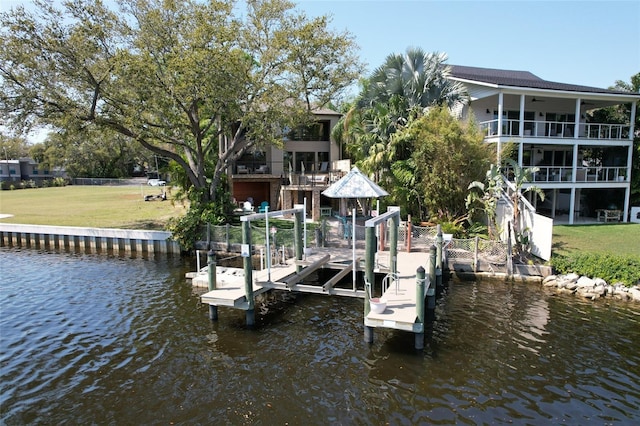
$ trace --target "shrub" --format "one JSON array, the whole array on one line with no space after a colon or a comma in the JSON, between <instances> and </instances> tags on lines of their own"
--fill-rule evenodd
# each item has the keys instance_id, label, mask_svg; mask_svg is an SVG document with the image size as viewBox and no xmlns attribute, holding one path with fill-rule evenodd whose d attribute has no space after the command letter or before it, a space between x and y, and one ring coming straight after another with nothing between
<instances>
[{"instance_id":1,"label":"shrub","mask_svg":"<svg viewBox=\"0 0 640 426\"><path fill-rule=\"evenodd\" d=\"M609 254L601 254L581 252L565 256L561 255L554 255L551 260L551 264L557 272L564 274L571 272L593 278L600 278L610 283L623 282L626 286L630 286L640 283L640 257L632 256L621 256Z\"/></svg>"},{"instance_id":2,"label":"shrub","mask_svg":"<svg viewBox=\"0 0 640 426\"><path fill-rule=\"evenodd\" d=\"M62 187L66 186L67 182L64 178L60 177L57 177L52 180L52 185L58 187Z\"/></svg>"}]
</instances>

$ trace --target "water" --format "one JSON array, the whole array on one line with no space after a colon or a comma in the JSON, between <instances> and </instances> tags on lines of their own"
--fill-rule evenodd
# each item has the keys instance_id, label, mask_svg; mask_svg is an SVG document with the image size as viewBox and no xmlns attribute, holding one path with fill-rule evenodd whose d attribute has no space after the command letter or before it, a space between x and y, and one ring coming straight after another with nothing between
<instances>
[{"instance_id":1,"label":"water","mask_svg":"<svg viewBox=\"0 0 640 426\"><path fill-rule=\"evenodd\" d=\"M256 329L246 329L244 312L219 307L219 322L209 322L207 306L200 305L183 275L194 266L178 258L125 258L0 248L0 424L17 424L397 424L638 424L640 417L640 305L609 301L584 302L576 298L545 294L539 286L483 282L453 282L438 303L437 319L423 352L415 352L411 333L376 329L374 344L363 343L362 300L311 295L285 298L258 311Z\"/></svg>"}]
</instances>

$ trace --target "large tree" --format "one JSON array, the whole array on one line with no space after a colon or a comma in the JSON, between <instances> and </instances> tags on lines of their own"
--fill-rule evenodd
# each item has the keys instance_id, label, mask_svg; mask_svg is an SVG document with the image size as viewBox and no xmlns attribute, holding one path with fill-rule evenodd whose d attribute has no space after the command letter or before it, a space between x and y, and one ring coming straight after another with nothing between
<instances>
[{"instance_id":1,"label":"large tree","mask_svg":"<svg viewBox=\"0 0 640 426\"><path fill-rule=\"evenodd\" d=\"M97 130L91 127L86 127L83 131L55 133L49 135L44 142L33 145L30 150L30 155L38 162L40 167L51 170L58 168L64 169L70 177L113 178L125 178L131 176L136 165L148 164L155 166L155 162L148 156L148 152L136 144L132 144L125 136L107 129Z\"/></svg>"},{"instance_id":2,"label":"large tree","mask_svg":"<svg viewBox=\"0 0 640 426\"><path fill-rule=\"evenodd\" d=\"M484 143L482 134L473 120L462 121L453 116L446 107L434 107L425 115L411 122L408 127L395 135L393 139L394 149L404 152L407 159L393 164L393 171L399 183L391 190L398 200L407 206L407 212L422 220L430 220L445 221L464 216L466 212L465 202L468 188L471 183L482 179L486 171L494 160L493 150L490 145Z\"/></svg>"},{"instance_id":3,"label":"large tree","mask_svg":"<svg viewBox=\"0 0 640 426\"><path fill-rule=\"evenodd\" d=\"M249 0L236 5L233 1L159 0L115 0L119 10L112 10L99 0L69 0L61 11L46 0L35 0L36 13L20 7L0 15L2 42L0 46L0 110L8 125L26 131L32 127L46 124L73 133L89 125L121 134L156 154L174 161L184 172L188 185L195 189L201 201L215 201L218 184L230 165L247 150L279 143L280 129L305 122L313 106L322 107L352 83L360 71L361 65L355 56L353 38L347 33L334 33L328 29L328 17L310 18L294 11L292 2L284 0Z\"/></svg>"},{"instance_id":4,"label":"large tree","mask_svg":"<svg viewBox=\"0 0 640 426\"><path fill-rule=\"evenodd\" d=\"M26 139L22 137L6 135L0 132L0 159L6 160L17 159L28 156L29 151L29 145Z\"/></svg>"},{"instance_id":5,"label":"large tree","mask_svg":"<svg viewBox=\"0 0 640 426\"><path fill-rule=\"evenodd\" d=\"M428 53L419 48L410 48L403 54L389 54L383 64L376 68L370 77L362 82L362 88L357 100L353 104L351 110L345 115L334 133L334 137L343 142L351 156L356 160L363 171L374 175L379 182L390 187L399 183L394 177L397 173L392 171L392 165L406 179L411 180L411 167L402 171L398 170L399 165L410 158L410 152L399 151L391 143L392 135L406 127L411 121L424 115L433 106L445 106L452 108L466 102L468 98L462 85L452 82L448 77L451 68L446 64L447 55L442 53Z\"/></svg>"}]
</instances>

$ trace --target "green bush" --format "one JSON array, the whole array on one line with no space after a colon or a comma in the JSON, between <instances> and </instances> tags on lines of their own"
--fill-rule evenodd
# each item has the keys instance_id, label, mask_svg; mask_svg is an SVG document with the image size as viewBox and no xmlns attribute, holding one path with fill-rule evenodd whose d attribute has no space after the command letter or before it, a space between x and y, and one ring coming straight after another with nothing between
<instances>
[{"instance_id":1,"label":"green bush","mask_svg":"<svg viewBox=\"0 0 640 426\"><path fill-rule=\"evenodd\" d=\"M562 274L573 273L594 278L601 278L611 284L621 282L627 286L631 286L640 283L640 257L632 256L621 256L609 254L586 253L582 252L565 256L561 255L554 255L551 260L551 264L557 272Z\"/></svg>"}]
</instances>

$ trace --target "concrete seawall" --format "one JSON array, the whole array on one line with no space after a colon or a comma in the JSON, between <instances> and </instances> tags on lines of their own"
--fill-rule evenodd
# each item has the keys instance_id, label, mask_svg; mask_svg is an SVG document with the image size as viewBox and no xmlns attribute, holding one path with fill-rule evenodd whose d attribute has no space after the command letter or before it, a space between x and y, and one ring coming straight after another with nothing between
<instances>
[{"instance_id":1,"label":"concrete seawall","mask_svg":"<svg viewBox=\"0 0 640 426\"><path fill-rule=\"evenodd\" d=\"M163 253L180 253L180 247L178 243L169 239L171 236L171 232L161 231L74 227L0 223L0 246L21 246L31 248L77 250L81 250L88 253L101 251L150 253L154 254Z\"/></svg>"}]
</instances>

